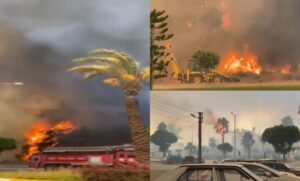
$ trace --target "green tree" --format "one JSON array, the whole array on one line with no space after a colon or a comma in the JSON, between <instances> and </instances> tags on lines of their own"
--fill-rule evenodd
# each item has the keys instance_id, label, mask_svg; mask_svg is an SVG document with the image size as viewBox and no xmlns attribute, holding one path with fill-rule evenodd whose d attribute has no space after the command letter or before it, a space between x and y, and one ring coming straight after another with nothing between
<instances>
[{"instance_id":1,"label":"green tree","mask_svg":"<svg viewBox=\"0 0 300 181\"><path fill-rule=\"evenodd\" d=\"M177 136L173 133L168 131L167 128L166 124L162 122L163 123L160 123L157 129L153 135L151 135L151 142L156 145L159 146L159 151L163 153L163 157L166 157L166 153L171 145L177 142Z\"/></svg>"},{"instance_id":2,"label":"green tree","mask_svg":"<svg viewBox=\"0 0 300 181\"><path fill-rule=\"evenodd\" d=\"M151 78L151 86L153 80L156 79L162 78L167 76L168 74L167 68L171 60L167 60L167 55L168 57L169 53L167 53L166 41L173 37L173 34L169 33L168 34L169 30L167 20L169 16L165 15L165 11L159 11L155 9L151 11L150 16L150 56Z\"/></svg>"},{"instance_id":3,"label":"green tree","mask_svg":"<svg viewBox=\"0 0 300 181\"><path fill-rule=\"evenodd\" d=\"M197 147L190 142L188 143L187 144L184 149L187 151L188 151L188 155L191 156L197 152Z\"/></svg>"},{"instance_id":4,"label":"green tree","mask_svg":"<svg viewBox=\"0 0 300 181\"><path fill-rule=\"evenodd\" d=\"M251 157L251 148L255 142L255 140L253 138L253 134L250 132L245 132L242 138L241 143L246 150L247 150L249 160Z\"/></svg>"},{"instance_id":5,"label":"green tree","mask_svg":"<svg viewBox=\"0 0 300 181\"><path fill-rule=\"evenodd\" d=\"M223 157L225 160L226 158L227 151L228 152L232 152L233 151L233 147L228 143L221 143L223 144L219 144L217 147L218 149L222 151Z\"/></svg>"},{"instance_id":6,"label":"green tree","mask_svg":"<svg viewBox=\"0 0 300 181\"><path fill-rule=\"evenodd\" d=\"M271 144L274 148L275 152L280 153L283 155L283 161L286 161L286 156L293 148L293 144L299 141L300 139L300 133L298 127L294 126L288 126L279 125L265 129L262 135L262 140Z\"/></svg>"},{"instance_id":7,"label":"green tree","mask_svg":"<svg viewBox=\"0 0 300 181\"><path fill-rule=\"evenodd\" d=\"M131 137L132 142L135 149L135 153L137 160L141 163L147 164L149 161L149 140L147 137L140 113L136 97L142 88L142 82L148 80L150 72L149 68L139 69L138 62L128 54L124 52L117 51L104 49L99 49L90 52L88 57L73 60L73 62L79 65L68 70L71 72L78 72L84 74L84 78L87 79L94 77L101 76L106 76L106 80L105 78L102 82L116 88L120 88L124 94L125 105L127 110L128 120L128 124L130 129Z\"/></svg>"},{"instance_id":8,"label":"green tree","mask_svg":"<svg viewBox=\"0 0 300 181\"><path fill-rule=\"evenodd\" d=\"M193 63L195 68L196 67L206 69L215 69L215 68L219 63L219 56L215 53L207 51L203 51L199 50L192 56L192 60L191 60Z\"/></svg>"},{"instance_id":9,"label":"green tree","mask_svg":"<svg viewBox=\"0 0 300 181\"><path fill-rule=\"evenodd\" d=\"M17 144L15 140L11 138L7 138L4 137L0 138L0 153L2 153L4 151L8 150L12 150L16 149Z\"/></svg>"},{"instance_id":10,"label":"green tree","mask_svg":"<svg viewBox=\"0 0 300 181\"><path fill-rule=\"evenodd\" d=\"M286 116L282 118L281 121L282 125L285 126L293 126L294 124L293 120L291 116Z\"/></svg>"}]
</instances>

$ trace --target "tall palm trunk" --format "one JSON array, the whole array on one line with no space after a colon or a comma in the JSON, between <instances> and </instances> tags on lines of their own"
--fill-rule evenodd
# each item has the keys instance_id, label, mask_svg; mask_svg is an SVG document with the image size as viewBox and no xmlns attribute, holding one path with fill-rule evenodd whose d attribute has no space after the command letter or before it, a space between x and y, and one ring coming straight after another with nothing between
<instances>
[{"instance_id":1,"label":"tall palm trunk","mask_svg":"<svg viewBox=\"0 0 300 181\"><path fill-rule=\"evenodd\" d=\"M127 111L128 117L128 122L130 130L132 143L135 149L135 153L137 161L144 164L149 164L149 139L147 139L147 136L144 127L142 123L142 119L140 113L137 103L137 101L134 96L130 96L126 95L125 98L125 103Z\"/></svg>"}]
</instances>

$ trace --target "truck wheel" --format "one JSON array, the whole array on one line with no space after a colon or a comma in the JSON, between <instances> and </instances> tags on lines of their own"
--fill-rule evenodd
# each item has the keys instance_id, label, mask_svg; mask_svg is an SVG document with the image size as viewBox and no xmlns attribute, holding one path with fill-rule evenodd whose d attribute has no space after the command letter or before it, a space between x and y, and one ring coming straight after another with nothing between
<instances>
[{"instance_id":1,"label":"truck wheel","mask_svg":"<svg viewBox=\"0 0 300 181\"><path fill-rule=\"evenodd\" d=\"M213 81L215 82L213 83L219 83L223 82L223 79L220 77L214 77Z\"/></svg>"},{"instance_id":2,"label":"truck wheel","mask_svg":"<svg viewBox=\"0 0 300 181\"><path fill-rule=\"evenodd\" d=\"M201 77L199 76L194 76L192 79L192 83L199 84L202 82Z\"/></svg>"}]
</instances>

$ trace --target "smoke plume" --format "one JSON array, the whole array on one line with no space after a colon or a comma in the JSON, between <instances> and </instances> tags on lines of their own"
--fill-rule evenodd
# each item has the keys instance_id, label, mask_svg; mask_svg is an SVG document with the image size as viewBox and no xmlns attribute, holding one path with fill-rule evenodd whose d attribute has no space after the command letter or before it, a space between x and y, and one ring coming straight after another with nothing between
<instances>
[{"instance_id":1,"label":"smoke plume","mask_svg":"<svg viewBox=\"0 0 300 181\"><path fill-rule=\"evenodd\" d=\"M169 28L175 35L171 42L173 46L173 51L182 67L186 67L187 62L195 51L200 49L214 51L223 57L227 52L234 51L242 54L246 45L251 52L257 55L260 62L264 67L285 66L290 64L294 70L300 61L300 38L299 34L300 30L299 12L300 1L296 0L283 1L281 0L248 1L232 0L190 0L182 2L181 0L164 0L166 1L153 0L151 9L155 9L166 10L170 16L169 21Z\"/></svg>"}]
</instances>

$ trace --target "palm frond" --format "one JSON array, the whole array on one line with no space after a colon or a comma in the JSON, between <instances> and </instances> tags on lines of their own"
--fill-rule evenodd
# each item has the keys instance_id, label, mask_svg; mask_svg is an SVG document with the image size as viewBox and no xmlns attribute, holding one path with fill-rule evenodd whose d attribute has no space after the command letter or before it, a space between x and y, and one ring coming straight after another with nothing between
<instances>
[{"instance_id":1,"label":"palm frond","mask_svg":"<svg viewBox=\"0 0 300 181\"><path fill-rule=\"evenodd\" d=\"M126 82L135 81L137 78L137 76L130 74L126 73L121 75L122 80Z\"/></svg>"},{"instance_id":2,"label":"palm frond","mask_svg":"<svg viewBox=\"0 0 300 181\"><path fill-rule=\"evenodd\" d=\"M119 65L122 65L122 63L119 59L112 57L87 57L85 58L74 59L73 62L76 63L80 63L78 64L83 63L107 63Z\"/></svg>"},{"instance_id":3,"label":"palm frond","mask_svg":"<svg viewBox=\"0 0 300 181\"><path fill-rule=\"evenodd\" d=\"M93 56L106 57L112 57L118 59L119 59L123 66L129 73L134 73L137 71L138 67L138 62L128 54L127 53L113 50L103 49L97 49L92 51L88 53Z\"/></svg>"},{"instance_id":4,"label":"palm frond","mask_svg":"<svg viewBox=\"0 0 300 181\"><path fill-rule=\"evenodd\" d=\"M147 82L150 78L150 69L151 68L147 67L143 69L142 69L139 74L140 74L141 79L143 80L147 80Z\"/></svg>"},{"instance_id":5,"label":"palm frond","mask_svg":"<svg viewBox=\"0 0 300 181\"><path fill-rule=\"evenodd\" d=\"M112 70L110 69L113 68L109 65L83 65L81 66L76 66L69 69L67 70L70 72L89 73L87 72L100 72L98 73L102 72L103 74L107 74L111 73Z\"/></svg>"},{"instance_id":6,"label":"palm frond","mask_svg":"<svg viewBox=\"0 0 300 181\"><path fill-rule=\"evenodd\" d=\"M104 79L103 82L104 83L109 85L113 87L120 87L121 86L120 81L116 78L106 78L108 79Z\"/></svg>"},{"instance_id":7,"label":"palm frond","mask_svg":"<svg viewBox=\"0 0 300 181\"><path fill-rule=\"evenodd\" d=\"M92 72L88 72L84 73L84 79L89 79L94 77L99 76L106 74L105 72L93 71Z\"/></svg>"}]
</instances>

